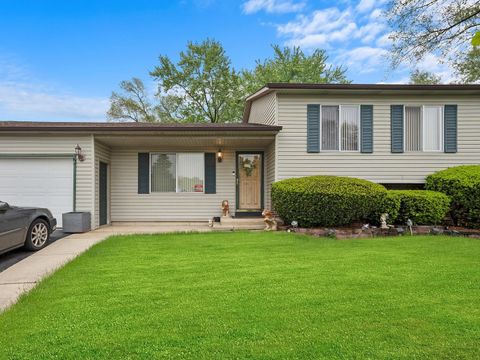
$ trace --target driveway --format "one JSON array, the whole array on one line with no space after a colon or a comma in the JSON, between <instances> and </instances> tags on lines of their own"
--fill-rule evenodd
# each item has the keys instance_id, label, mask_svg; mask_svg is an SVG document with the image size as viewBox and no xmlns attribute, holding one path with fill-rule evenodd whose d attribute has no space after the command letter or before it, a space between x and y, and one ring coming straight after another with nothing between
<instances>
[{"instance_id":1,"label":"driveway","mask_svg":"<svg viewBox=\"0 0 480 360\"><path fill-rule=\"evenodd\" d=\"M34 254L34 252L25 250L22 248L17 249L4 254L0 255L0 272L4 271L11 266L28 257ZM51 235L50 241L47 246L60 239L68 235L64 233L60 230L55 230Z\"/></svg>"}]
</instances>

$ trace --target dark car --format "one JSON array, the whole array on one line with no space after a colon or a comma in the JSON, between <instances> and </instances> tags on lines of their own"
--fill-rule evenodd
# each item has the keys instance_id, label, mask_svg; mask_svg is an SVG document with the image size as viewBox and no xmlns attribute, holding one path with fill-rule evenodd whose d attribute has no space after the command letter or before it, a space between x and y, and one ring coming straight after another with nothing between
<instances>
[{"instance_id":1,"label":"dark car","mask_svg":"<svg viewBox=\"0 0 480 360\"><path fill-rule=\"evenodd\" d=\"M0 201L0 254L13 249L24 246L28 250L36 251L41 249L46 246L51 234L56 229L56 220L48 209L28 207L21 207L11 206L5 202Z\"/></svg>"}]
</instances>

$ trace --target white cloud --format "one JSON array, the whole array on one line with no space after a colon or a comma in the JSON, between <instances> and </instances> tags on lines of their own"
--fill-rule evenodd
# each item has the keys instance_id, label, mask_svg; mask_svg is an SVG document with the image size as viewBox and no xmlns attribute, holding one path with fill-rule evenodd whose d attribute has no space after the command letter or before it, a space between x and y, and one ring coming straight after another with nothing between
<instances>
[{"instance_id":1,"label":"white cloud","mask_svg":"<svg viewBox=\"0 0 480 360\"><path fill-rule=\"evenodd\" d=\"M369 43L377 39L380 34L383 33L386 27L382 22L371 22L363 26L356 32L355 37L360 39L362 43Z\"/></svg>"},{"instance_id":2,"label":"white cloud","mask_svg":"<svg viewBox=\"0 0 480 360\"><path fill-rule=\"evenodd\" d=\"M338 62L342 63L348 66L349 69L360 73L368 73L376 71L386 63L386 56L388 55L388 51L382 48L372 47L367 46L363 46L342 52L337 58Z\"/></svg>"},{"instance_id":3,"label":"white cloud","mask_svg":"<svg viewBox=\"0 0 480 360\"><path fill-rule=\"evenodd\" d=\"M356 9L356 11L360 13L365 13L384 4L387 0L362 0L357 4Z\"/></svg>"},{"instance_id":4,"label":"white cloud","mask_svg":"<svg viewBox=\"0 0 480 360\"><path fill-rule=\"evenodd\" d=\"M328 47L329 43L347 41L350 37L354 36L357 26L353 20L349 9L341 11L337 8L330 8L314 11L310 16L300 15L294 20L277 26L278 33L289 38L286 42L287 45L292 45L301 46L307 48L320 47L318 46Z\"/></svg>"},{"instance_id":5,"label":"white cloud","mask_svg":"<svg viewBox=\"0 0 480 360\"><path fill-rule=\"evenodd\" d=\"M376 45L380 47L390 47L392 44L392 40L390 39L391 33L386 33L378 38L376 41Z\"/></svg>"},{"instance_id":6,"label":"white cloud","mask_svg":"<svg viewBox=\"0 0 480 360\"><path fill-rule=\"evenodd\" d=\"M305 1L281 0L249 0L243 3L243 11L247 14L252 14L260 11L264 11L268 13L282 13L297 12L301 10L305 7Z\"/></svg>"},{"instance_id":7,"label":"white cloud","mask_svg":"<svg viewBox=\"0 0 480 360\"><path fill-rule=\"evenodd\" d=\"M19 66L10 59L3 57L0 61L0 120L33 120L58 121L62 120L67 121L105 121L105 115L109 105L108 98L78 96L46 85L34 79L24 67Z\"/></svg>"}]
</instances>

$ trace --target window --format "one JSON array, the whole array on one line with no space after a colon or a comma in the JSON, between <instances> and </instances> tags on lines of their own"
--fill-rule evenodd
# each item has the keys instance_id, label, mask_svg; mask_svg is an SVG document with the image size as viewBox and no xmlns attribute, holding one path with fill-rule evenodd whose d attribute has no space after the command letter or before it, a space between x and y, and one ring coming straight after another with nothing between
<instances>
[{"instance_id":1,"label":"window","mask_svg":"<svg viewBox=\"0 0 480 360\"><path fill-rule=\"evenodd\" d=\"M203 193L204 189L204 153L151 153L151 192L196 192Z\"/></svg>"},{"instance_id":2,"label":"window","mask_svg":"<svg viewBox=\"0 0 480 360\"><path fill-rule=\"evenodd\" d=\"M418 151L442 151L443 145L443 106L405 106L405 113L404 125L405 129L405 150L413 152Z\"/></svg>"},{"instance_id":3,"label":"window","mask_svg":"<svg viewBox=\"0 0 480 360\"><path fill-rule=\"evenodd\" d=\"M321 149L325 151L359 151L359 121L360 123L359 109L359 105L343 105L339 106L321 106Z\"/></svg>"}]
</instances>

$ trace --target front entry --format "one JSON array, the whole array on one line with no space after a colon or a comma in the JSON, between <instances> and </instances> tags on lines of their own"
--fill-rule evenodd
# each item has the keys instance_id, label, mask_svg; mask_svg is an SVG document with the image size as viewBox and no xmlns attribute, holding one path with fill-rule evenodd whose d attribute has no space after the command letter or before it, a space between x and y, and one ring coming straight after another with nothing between
<instances>
[{"instance_id":1,"label":"front entry","mask_svg":"<svg viewBox=\"0 0 480 360\"><path fill-rule=\"evenodd\" d=\"M236 171L237 177L237 204L236 215L257 215L262 212L263 202L263 152L237 152L237 167Z\"/></svg>"},{"instance_id":2,"label":"front entry","mask_svg":"<svg viewBox=\"0 0 480 360\"><path fill-rule=\"evenodd\" d=\"M106 225L108 221L108 164L101 162L99 164L99 225Z\"/></svg>"}]
</instances>

